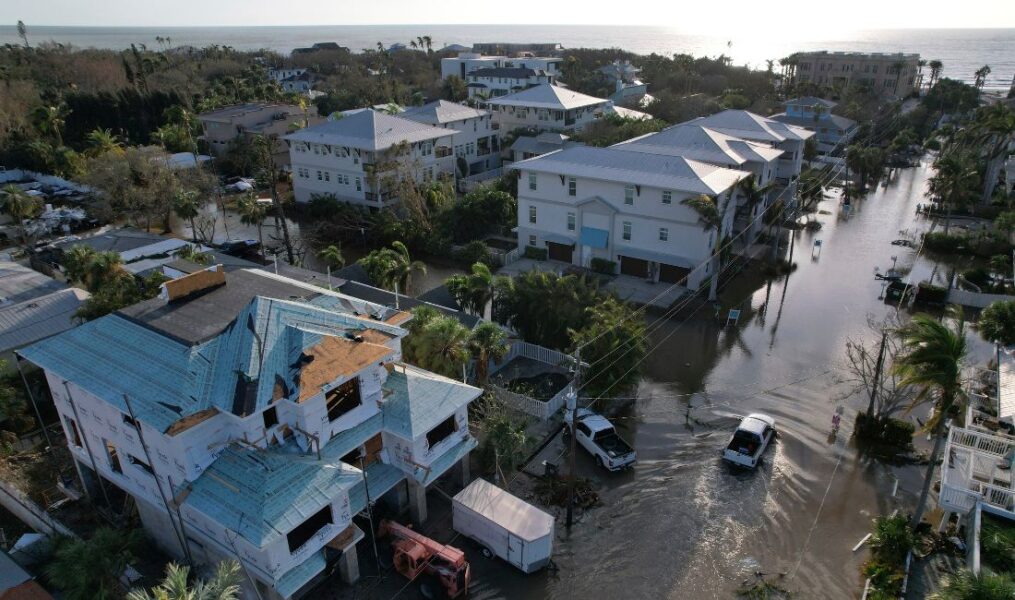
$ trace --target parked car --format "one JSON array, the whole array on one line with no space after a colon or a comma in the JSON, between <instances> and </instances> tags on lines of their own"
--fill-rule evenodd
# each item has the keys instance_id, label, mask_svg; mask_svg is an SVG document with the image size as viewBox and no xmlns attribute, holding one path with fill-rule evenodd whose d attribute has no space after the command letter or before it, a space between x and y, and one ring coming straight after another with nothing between
<instances>
[{"instance_id":1,"label":"parked car","mask_svg":"<svg viewBox=\"0 0 1015 600\"><path fill-rule=\"evenodd\" d=\"M250 254L255 253L259 250L260 246L259 241L250 239L245 240L241 239L232 239L218 244L218 249L224 253L233 256L242 257Z\"/></svg>"},{"instance_id":2,"label":"parked car","mask_svg":"<svg viewBox=\"0 0 1015 600\"><path fill-rule=\"evenodd\" d=\"M758 413L754 413L743 418L723 452L723 458L734 465L750 468L755 468L761 460L762 456L775 435L775 423L772 417Z\"/></svg>"},{"instance_id":3,"label":"parked car","mask_svg":"<svg viewBox=\"0 0 1015 600\"><path fill-rule=\"evenodd\" d=\"M577 424L576 429L576 442L594 456L596 464L610 471L615 471L634 466L636 460L636 453L629 444L618 435L614 426L608 419L588 409L578 409L576 413ZM571 412L565 412L565 421L568 426L565 430L565 436L570 434Z\"/></svg>"}]
</instances>

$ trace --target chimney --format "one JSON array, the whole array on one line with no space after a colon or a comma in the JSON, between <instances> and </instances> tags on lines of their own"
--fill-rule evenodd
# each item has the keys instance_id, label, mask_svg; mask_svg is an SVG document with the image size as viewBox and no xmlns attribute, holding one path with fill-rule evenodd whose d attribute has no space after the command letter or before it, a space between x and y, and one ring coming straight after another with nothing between
<instances>
[{"instance_id":1,"label":"chimney","mask_svg":"<svg viewBox=\"0 0 1015 600\"><path fill-rule=\"evenodd\" d=\"M226 284L225 272L222 264L218 264L207 268L164 283L160 297L169 302L179 301Z\"/></svg>"}]
</instances>

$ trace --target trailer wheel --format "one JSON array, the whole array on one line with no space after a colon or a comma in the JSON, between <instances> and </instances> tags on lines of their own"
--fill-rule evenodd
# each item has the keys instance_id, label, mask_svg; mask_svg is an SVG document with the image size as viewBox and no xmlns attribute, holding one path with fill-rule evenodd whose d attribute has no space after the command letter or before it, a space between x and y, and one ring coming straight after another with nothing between
<instances>
[{"instance_id":1,"label":"trailer wheel","mask_svg":"<svg viewBox=\"0 0 1015 600\"><path fill-rule=\"evenodd\" d=\"M488 548L487 547L483 547L481 551L481 552L485 558L490 559L494 558L494 553Z\"/></svg>"}]
</instances>

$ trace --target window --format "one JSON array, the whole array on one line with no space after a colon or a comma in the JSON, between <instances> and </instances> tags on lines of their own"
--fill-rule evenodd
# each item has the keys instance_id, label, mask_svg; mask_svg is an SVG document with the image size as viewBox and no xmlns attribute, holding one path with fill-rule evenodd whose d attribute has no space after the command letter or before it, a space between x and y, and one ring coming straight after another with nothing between
<instances>
[{"instance_id":1,"label":"window","mask_svg":"<svg viewBox=\"0 0 1015 600\"><path fill-rule=\"evenodd\" d=\"M300 548L322 529L333 522L331 508L329 504L287 534L287 540L290 553L294 552Z\"/></svg>"},{"instance_id":2,"label":"window","mask_svg":"<svg viewBox=\"0 0 1015 600\"><path fill-rule=\"evenodd\" d=\"M671 204L672 202L672 191L662 191L662 203L665 204Z\"/></svg>"},{"instance_id":3,"label":"window","mask_svg":"<svg viewBox=\"0 0 1015 600\"><path fill-rule=\"evenodd\" d=\"M577 185L575 177L569 177L568 182L568 196L576 196L576 185Z\"/></svg>"},{"instance_id":4,"label":"window","mask_svg":"<svg viewBox=\"0 0 1015 600\"><path fill-rule=\"evenodd\" d=\"M668 241L668 228L660 228L659 231L659 241Z\"/></svg>"},{"instance_id":5,"label":"window","mask_svg":"<svg viewBox=\"0 0 1015 600\"><path fill-rule=\"evenodd\" d=\"M128 462L133 465L145 471L149 474L154 476L154 471L152 467L148 464L140 459L132 455L128 455Z\"/></svg>"},{"instance_id":6,"label":"window","mask_svg":"<svg viewBox=\"0 0 1015 600\"><path fill-rule=\"evenodd\" d=\"M279 423L277 413L276 406L271 406L262 413L263 421L265 429L268 429L278 424Z\"/></svg>"},{"instance_id":7,"label":"window","mask_svg":"<svg viewBox=\"0 0 1015 600\"><path fill-rule=\"evenodd\" d=\"M70 434L72 443L80 449L82 446L82 440L75 421L68 417L64 417L65 427Z\"/></svg>"},{"instance_id":8,"label":"window","mask_svg":"<svg viewBox=\"0 0 1015 600\"><path fill-rule=\"evenodd\" d=\"M533 234L529 236L529 241L528 245L531 246L535 247L537 243L537 236Z\"/></svg>"},{"instance_id":9,"label":"window","mask_svg":"<svg viewBox=\"0 0 1015 600\"><path fill-rule=\"evenodd\" d=\"M450 436L457 431L457 425L454 414L439 424L426 434L428 448L432 448Z\"/></svg>"},{"instance_id":10,"label":"window","mask_svg":"<svg viewBox=\"0 0 1015 600\"><path fill-rule=\"evenodd\" d=\"M531 172L528 176L528 182L529 190L533 190L533 191L537 190L537 175Z\"/></svg>"},{"instance_id":11,"label":"window","mask_svg":"<svg viewBox=\"0 0 1015 600\"><path fill-rule=\"evenodd\" d=\"M576 216L574 212L567 212L567 227L568 231L574 231L576 227Z\"/></svg>"},{"instance_id":12,"label":"window","mask_svg":"<svg viewBox=\"0 0 1015 600\"><path fill-rule=\"evenodd\" d=\"M534 225L537 221L537 208L534 206L530 206L528 210L529 214L529 222Z\"/></svg>"},{"instance_id":13,"label":"window","mask_svg":"<svg viewBox=\"0 0 1015 600\"><path fill-rule=\"evenodd\" d=\"M334 421L361 405L361 401L358 378L354 378L340 385L326 393L325 399L327 408L329 421Z\"/></svg>"},{"instance_id":14,"label":"window","mask_svg":"<svg viewBox=\"0 0 1015 600\"><path fill-rule=\"evenodd\" d=\"M622 237L624 241L630 241L632 237L632 226L631 222L623 222L623 232Z\"/></svg>"},{"instance_id":15,"label":"window","mask_svg":"<svg viewBox=\"0 0 1015 600\"><path fill-rule=\"evenodd\" d=\"M328 182L330 182L330 173L326 171L324 173L324 180Z\"/></svg>"},{"instance_id":16,"label":"window","mask_svg":"<svg viewBox=\"0 0 1015 600\"><path fill-rule=\"evenodd\" d=\"M360 176L355 178L356 191L362 191L361 180Z\"/></svg>"},{"instance_id":17,"label":"window","mask_svg":"<svg viewBox=\"0 0 1015 600\"><path fill-rule=\"evenodd\" d=\"M122 473L122 467L119 459L117 450L115 445L104 439L103 441L105 449L107 453L107 457L110 468L116 473Z\"/></svg>"},{"instance_id":18,"label":"window","mask_svg":"<svg viewBox=\"0 0 1015 600\"><path fill-rule=\"evenodd\" d=\"M635 192L634 186L625 186L625 194L624 201L625 205L633 205Z\"/></svg>"},{"instance_id":19,"label":"window","mask_svg":"<svg viewBox=\"0 0 1015 600\"><path fill-rule=\"evenodd\" d=\"M433 152L433 146L432 142L426 142L421 145L421 154L424 156L430 156Z\"/></svg>"},{"instance_id":20,"label":"window","mask_svg":"<svg viewBox=\"0 0 1015 600\"><path fill-rule=\"evenodd\" d=\"M322 173L319 169L317 172L316 170L316 177L318 181L321 181L322 179Z\"/></svg>"}]
</instances>

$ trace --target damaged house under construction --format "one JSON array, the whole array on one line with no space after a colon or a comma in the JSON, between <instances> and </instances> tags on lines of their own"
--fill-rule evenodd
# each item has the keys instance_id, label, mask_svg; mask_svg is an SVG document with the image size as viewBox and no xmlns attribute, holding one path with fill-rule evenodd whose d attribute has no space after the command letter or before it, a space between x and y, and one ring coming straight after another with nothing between
<instances>
[{"instance_id":1,"label":"damaged house under construction","mask_svg":"<svg viewBox=\"0 0 1015 600\"><path fill-rule=\"evenodd\" d=\"M263 271L239 270L228 273L215 266L166 283L160 297L134 305L20 350L19 354L45 371L83 487L96 502L138 514L149 535L172 556L199 566L236 558L246 573L243 597L298 599L336 568L346 582L358 578L356 544L367 535L352 520L377 500L408 511L416 523L426 520L426 488L448 471L469 479L468 457L477 442L469 433L467 408L481 390L402 363L401 344L409 314Z\"/></svg>"}]
</instances>

